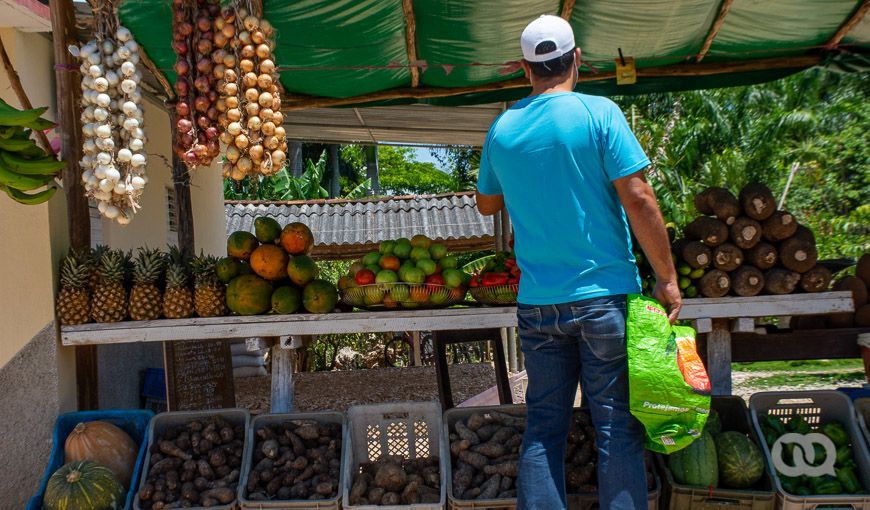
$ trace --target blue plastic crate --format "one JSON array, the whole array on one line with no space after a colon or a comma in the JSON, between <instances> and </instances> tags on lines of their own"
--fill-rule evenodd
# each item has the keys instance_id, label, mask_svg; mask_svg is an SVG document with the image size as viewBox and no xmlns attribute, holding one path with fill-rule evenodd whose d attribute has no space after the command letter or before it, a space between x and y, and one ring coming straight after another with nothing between
<instances>
[{"instance_id":1,"label":"blue plastic crate","mask_svg":"<svg viewBox=\"0 0 870 510\"><path fill-rule=\"evenodd\" d=\"M125 510L132 509L134 499L147 447L146 435L149 423L154 414L151 410L105 410L87 411L67 413L59 416L56 422L53 435L53 445L48 465L40 483L37 493L29 500L26 510L42 510L44 493L50 476L57 470L64 465L64 445L67 437L78 423L93 421L105 421L117 426L126 432L140 447L124 507Z\"/></svg>"}]
</instances>

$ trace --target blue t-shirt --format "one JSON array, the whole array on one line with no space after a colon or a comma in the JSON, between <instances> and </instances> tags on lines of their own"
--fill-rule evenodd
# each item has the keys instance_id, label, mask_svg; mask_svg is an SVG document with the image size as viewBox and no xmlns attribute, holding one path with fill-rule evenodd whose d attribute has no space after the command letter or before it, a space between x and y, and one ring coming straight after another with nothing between
<instances>
[{"instance_id":1,"label":"blue t-shirt","mask_svg":"<svg viewBox=\"0 0 870 510\"><path fill-rule=\"evenodd\" d=\"M516 258L522 273L518 299L521 303L536 305L563 303L604 296L640 292L640 282L632 251L628 222L612 181L644 169L650 162L629 127L619 107L609 99L569 92L540 95L523 99L504 112L491 126L483 150L479 169L478 190L481 194L502 195L514 226Z\"/></svg>"}]
</instances>

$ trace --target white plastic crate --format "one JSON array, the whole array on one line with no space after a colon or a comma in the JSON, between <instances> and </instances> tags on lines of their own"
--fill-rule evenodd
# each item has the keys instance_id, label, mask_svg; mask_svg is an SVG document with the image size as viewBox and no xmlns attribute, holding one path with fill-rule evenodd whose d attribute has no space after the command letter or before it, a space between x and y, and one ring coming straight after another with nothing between
<instances>
[{"instance_id":1,"label":"white plastic crate","mask_svg":"<svg viewBox=\"0 0 870 510\"><path fill-rule=\"evenodd\" d=\"M441 453L441 406L436 402L402 402L386 404L354 406L347 411L348 421L343 457L344 480L343 491L343 508L362 510L439 510L444 508L446 503L446 473L445 460ZM439 455L440 478L440 502L436 504L392 505L350 505L349 492L361 463L374 462L388 455L397 455L409 460Z\"/></svg>"},{"instance_id":2,"label":"white plastic crate","mask_svg":"<svg viewBox=\"0 0 870 510\"><path fill-rule=\"evenodd\" d=\"M770 414L785 420L797 416L802 416L813 430L826 422L831 421L841 422L849 433L859 478L867 494L863 495L823 495L801 496L788 493L783 490L778 473L773 465L770 450L765 441L761 441L762 450L769 470L773 477L777 494L777 508L784 510L818 510L829 508L862 510L870 509L870 454L862 434L857 424L854 408L849 398L842 392L830 390L815 391L763 392L753 394L750 399L750 412L753 425L759 438L765 437L760 425L760 417Z\"/></svg>"}]
</instances>

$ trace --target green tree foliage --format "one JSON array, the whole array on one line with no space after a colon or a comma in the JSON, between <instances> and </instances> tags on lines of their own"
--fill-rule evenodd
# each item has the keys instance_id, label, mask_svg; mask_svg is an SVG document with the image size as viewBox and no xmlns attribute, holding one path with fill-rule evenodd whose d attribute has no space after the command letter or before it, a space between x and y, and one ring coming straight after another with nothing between
<instances>
[{"instance_id":1,"label":"green tree foliage","mask_svg":"<svg viewBox=\"0 0 870 510\"><path fill-rule=\"evenodd\" d=\"M228 179L224 180L224 198L231 200L273 200L278 201L313 200L329 198L329 194L323 185L324 175L326 173L327 157L325 150L315 164L312 160L307 160L305 172L299 177L291 176L286 166L273 176L266 177L258 176L254 177L250 176L238 182ZM354 183L343 190L342 197L347 198L359 198L365 196L370 184L370 180L364 180L359 183Z\"/></svg>"},{"instance_id":2,"label":"green tree foliage","mask_svg":"<svg viewBox=\"0 0 870 510\"><path fill-rule=\"evenodd\" d=\"M435 194L451 191L450 176L437 169L433 163L415 161L412 149L407 147L383 146L378 147L378 160L380 184L384 195Z\"/></svg>"},{"instance_id":3,"label":"green tree foliage","mask_svg":"<svg viewBox=\"0 0 870 510\"><path fill-rule=\"evenodd\" d=\"M618 98L618 102L655 165L649 176L665 215L679 224L685 224L696 214L692 204L693 195L707 186L723 186L736 191L749 181L766 183L778 198L782 196L792 165L799 165L783 206L816 232L821 257L853 257L870 250L870 234L867 221L870 196L870 84L866 75L847 75L812 69L772 83L744 87Z\"/></svg>"}]
</instances>

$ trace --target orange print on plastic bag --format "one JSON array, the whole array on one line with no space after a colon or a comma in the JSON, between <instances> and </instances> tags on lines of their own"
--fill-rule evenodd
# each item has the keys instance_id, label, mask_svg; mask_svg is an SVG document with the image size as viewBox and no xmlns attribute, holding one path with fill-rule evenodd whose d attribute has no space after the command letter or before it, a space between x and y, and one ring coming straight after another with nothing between
<instances>
[{"instance_id":1,"label":"orange print on plastic bag","mask_svg":"<svg viewBox=\"0 0 870 510\"><path fill-rule=\"evenodd\" d=\"M677 335L675 339L677 348L677 355L678 367L685 381L693 388L696 393L707 395L711 394L711 384L707 373L702 361L698 355L695 338L688 336Z\"/></svg>"}]
</instances>

